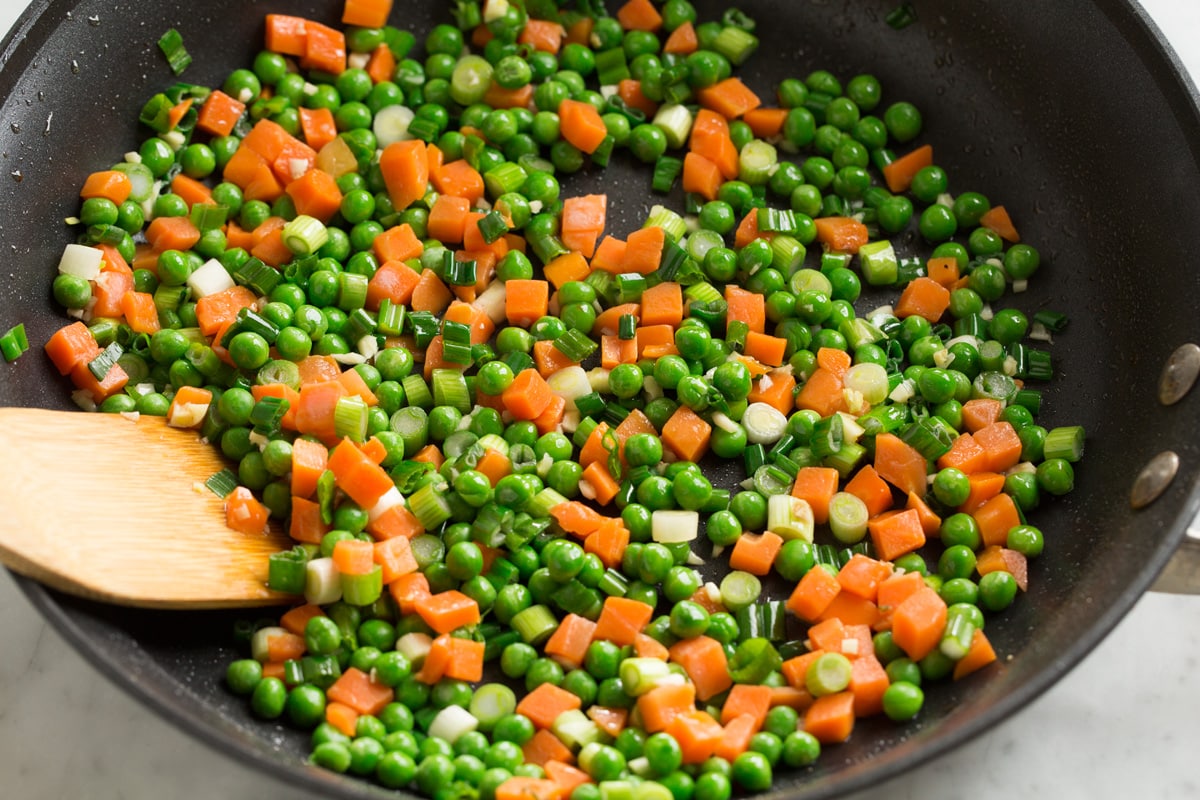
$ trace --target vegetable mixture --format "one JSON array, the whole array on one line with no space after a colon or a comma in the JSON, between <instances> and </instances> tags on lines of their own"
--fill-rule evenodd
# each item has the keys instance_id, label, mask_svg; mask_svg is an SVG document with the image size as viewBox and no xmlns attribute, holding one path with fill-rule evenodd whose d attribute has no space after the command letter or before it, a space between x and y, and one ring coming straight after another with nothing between
<instances>
[{"instance_id":1,"label":"vegetable mixture","mask_svg":"<svg viewBox=\"0 0 1200 800\"><path fill-rule=\"evenodd\" d=\"M257 716L311 730L312 763L443 800L717 800L770 788L776 771L808 766L872 714L903 722L920 715L926 685L973 674L997 658L984 628L1025 589L1044 538L1026 519L1043 500L1071 491L1084 430L1039 426L1040 384L1053 376L1046 342L1067 317L1003 305L1040 267L1003 206L952 185L922 137L922 114L869 75L788 77L766 98L735 75L756 49L755 22L737 9L704 21L687 0L629 0L610 17L601 2L462 0L422 39L390 24L391 0L346 0L340 28L293 16L267 15L264 50L217 89L180 82L148 99L140 114L148 136L135 153L84 181L78 242L66 246L52 292L73 319L45 347L84 408L161 415L217 444L233 465L207 482L226 501L228 525L253 536L280 519L297 544L269 560L270 588L304 598L273 625L245 628L248 653L228 667L227 682ZM611 230L606 196L570 194L570 174L603 170L613 160L644 164L645 190L662 196L637 230ZM173 30L161 46L175 71L187 68L186 42ZM713 485L714 464L741 461L740 484ZM927 250L904 253L889 239L916 228Z\"/></svg>"}]
</instances>

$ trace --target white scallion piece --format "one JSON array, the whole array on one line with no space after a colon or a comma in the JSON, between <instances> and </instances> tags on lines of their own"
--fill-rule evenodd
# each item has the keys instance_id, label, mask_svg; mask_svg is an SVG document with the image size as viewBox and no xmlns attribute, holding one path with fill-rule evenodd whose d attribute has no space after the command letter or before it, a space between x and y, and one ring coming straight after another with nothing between
<instances>
[{"instance_id":1,"label":"white scallion piece","mask_svg":"<svg viewBox=\"0 0 1200 800\"><path fill-rule=\"evenodd\" d=\"M596 367L587 372L587 376L591 387L591 390L601 394L605 394L609 393L609 377L610 371L601 367Z\"/></svg>"},{"instance_id":2,"label":"white scallion piece","mask_svg":"<svg viewBox=\"0 0 1200 800\"><path fill-rule=\"evenodd\" d=\"M843 428L843 442L857 442L865 432L862 426L858 424L856 419L852 416L844 412L838 412L842 418Z\"/></svg>"},{"instance_id":3,"label":"white scallion piece","mask_svg":"<svg viewBox=\"0 0 1200 800\"><path fill-rule=\"evenodd\" d=\"M747 441L753 444L772 444L782 437L787 428L787 418L777 409L767 403L757 402L749 405L743 415L742 423L747 433Z\"/></svg>"},{"instance_id":4,"label":"white scallion piece","mask_svg":"<svg viewBox=\"0 0 1200 800\"><path fill-rule=\"evenodd\" d=\"M493 323L497 324L506 319L505 307L506 301L506 292L502 281L493 281L476 299L472 305L484 312Z\"/></svg>"},{"instance_id":5,"label":"white scallion piece","mask_svg":"<svg viewBox=\"0 0 1200 800\"><path fill-rule=\"evenodd\" d=\"M457 705L451 705L442 709L431 721L428 730L429 736L438 738L452 744L464 734L474 731L478 728L479 721L465 709Z\"/></svg>"},{"instance_id":6,"label":"white scallion piece","mask_svg":"<svg viewBox=\"0 0 1200 800\"><path fill-rule=\"evenodd\" d=\"M869 512L865 502L855 495L845 492L838 492L831 498L829 512L829 525L835 537L843 544L854 544L862 540L866 534Z\"/></svg>"},{"instance_id":7,"label":"white scallion piece","mask_svg":"<svg viewBox=\"0 0 1200 800\"><path fill-rule=\"evenodd\" d=\"M881 404L887 397L889 387L887 371L882 365L865 362L851 366L844 375L843 382L845 388L854 390L860 393L864 401L871 405Z\"/></svg>"},{"instance_id":8,"label":"white scallion piece","mask_svg":"<svg viewBox=\"0 0 1200 800\"><path fill-rule=\"evenodd\" d=\"M305 598L308 603L324 605L338 601L342 595L342 589L340 575L332 558L318 558L307 561L305 579Z\"/></svg>"},{"instance_id":9,"label":"white scallion piece","mask_svg":"<svg viewBox=\"0 0 1200 800\"><path fill-rule=\"evenodd\" d=\"M202 422L209 408L210 403L181 403L173 406L167 418L167 426L182 428L191 428L199 426Z\"/></svg>"},{"instance_id":10,"label":"white scallion piece","mask_svg":"<svg viewBox=\"0 0 1200 800\"><path fill-rule=\"evenodd\" d=\"M682 510L659 509L652 512L652 541L665 544L687 542L695 540L698 536L699 515L696 511Z\"/></svg>"},{"instance_id":11,"label":"white scallion piece","mask_svg":"<svg viewBox=\"0 0 1200 800\"><path fill-rule=\"evenodd\" d=\"M510 6L508 0L488 0L484 8L483 15L483 19L484 23L489 23L501 19L508 13Z\"/></svg>"},{"instance_id":12,"label":"white scallion piece","mask_svg":"<svg viewBox=\"0 0 1200 800\"><path fill-rule=\"evenodd\" d=\"M548 386L553 393L563 398L566 404L564 410L576 410L575 401L580 397L589 394L593 391L588 372L579 366L573 364L556 372L547 379Z\"/></svg>"},{"instance_id":13,"label":"white scallion piece","mask_svg":"<svg viewBox=\"0 0 1200 800\"><path fill-rule=\"evenodd\" d=\"M372 130L376 137L378 148L385 148L392 143L413 139L408 129L415 116L414 111L402 105L397 104L384 107L375 114L372 124Z\"/></svg>"},{"instance_id":14,"label":"white scallion piece","mask_svg":"<svg viewBox=\"0 0 1200 800\"><path fill-rule=\"evenodd\" d=\"M187 278L186 283L196 297L203 297L221 292L234 287L235 283L232 277L223 265L215 259L209 258Z\"/></svg>"},{"instance_id":15,"label":"white scallion piece","mask_svg":"<svg viewBox=\"0 0 1200 800\"><path fill-rule=\"evenodd\" d=\"M402 635L397 641L395 649L407 658L414 668L423 663L432 648L433 639L424 633L415 632Z\"/></svg>"},{"instance_id":16,"label":"white scallion piece","mask_svg":"<svg viewBox=\"0 0 1200 800\"><path fill-rule=\"evenodd\" d=\"M66 245L58 266L59 273L72 275L87 280L93 280L100 274L103 257L101 250L89 246L71 243Z\"/></svg>"},{"instance_id":17,"label":"white scallion piece","mask_svg":"<svg viewBox=\"0 0 1200 800\"><path fill-rule=\"evenodd\" d=\"M663 130L666 135L668 145L672 148L682 148L686 143L692 127L693 119L691 114L686 107L680 104L664 104L658 110L653 120L653 124Z\"/></svg>"},{"instance_id":18,"label":"white scallion piece","mask_svg":"<svg viewBox=\"0 0 1200 800\"><path fill-rule=\"evenodd\" d=\"M289 634L286 629L276 626L268 626L255 631L251 639L251 654L253 658L261 663L265 663L270 660L269 655L270 642L275 638Z\"/></svg>"},{"instance_id":19,"label":"white scallion piece","mask_svg":"<svg viewBox=\"0 0 1200 800\"><path fill-rule=\"evenodd\" d=\"M813 513L810 505L806 500L785 494L768 497L767 520L767 529L786 540L801 539L810 543L813 541L814 527Z\"/></svg>"}]
</instances>

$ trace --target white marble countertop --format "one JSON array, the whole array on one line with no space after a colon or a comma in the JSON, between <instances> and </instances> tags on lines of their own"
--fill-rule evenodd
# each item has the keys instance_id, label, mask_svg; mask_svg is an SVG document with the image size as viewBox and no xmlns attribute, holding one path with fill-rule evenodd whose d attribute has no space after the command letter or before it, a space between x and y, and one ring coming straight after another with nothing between
<instances>
[{"instance_id":1,"label":"white marble countertop","mask_svg":"<svg viewBox=\"0 0 1200 800\"><path fill-rule=\"evenodd\" d=\"M1200 740L1200 598L1148 594L1081 665L1024 711L961 748L903 776L853 796L853 800L935 798L970 795L977 800L1011 800L1015 797L1101 798L1109 797L1200 798L1195 747ZM37 799L152 798L251 800L287 796L301 800L315 800L315 796L291 790L270 777L250 771L163 722L86 664L34 611L5 571L0 574L0 729L0 797ZM1178 0L1142 0L1195 78L1200 81L1200 4ZM21 0L0 0L0 30L7 30L21 11Z\"/></svg>"}]
</instances>

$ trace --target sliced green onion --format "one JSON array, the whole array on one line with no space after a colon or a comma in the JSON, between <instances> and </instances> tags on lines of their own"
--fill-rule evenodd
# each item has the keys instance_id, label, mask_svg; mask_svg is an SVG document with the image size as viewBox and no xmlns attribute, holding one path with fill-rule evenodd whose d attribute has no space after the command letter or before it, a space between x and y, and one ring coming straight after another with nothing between
<instances>
[{"instance_id":1,"label":"sliced green onion","mask_svg":"<svg viewBox=\"0 0 1200 800\"><path fill-rule=\"evenodd\" d=\"M232 275L236 283L251 289L260 295L268 295L278 284L282 278L279 272L255 257L251 257L233 271Z\"/></svg>"},{"instance_id":2,"label":"sliced green onion","mask_svg":"<svg viewBox=\"0 0 1200 800\"><path fill-rule=\"evenodd\" d=\"M682 172L683 163L680 159L670 156L662 156L656 161L651 184L652 191L662 194L669 193Z\"/></svg>"},{"instance_id":3,"label":"sliced green onion","mask_svg":"<svg viewBox=\"0 0 1200 800\"><path fill-rule=\"evenodd\" d=\"M368 419L368 406L362 398L357 396L346 396L339 399L335 407L334 418L334 431L337 438L347 437L356 442L363 442L366 438Z\"/></svg>"},{"instance_id":4,"label":"sliced green onion","mask_svg":"<svg viewBox=\"0 0 1200 800\"><path fill-rule=\"evenodd\" d=\"M618 325L618 335L619 339L628 341L636 338L637 321L635 316L631 314L624 314L619 318Z\"/></svg>"},{"instance_id":5,"label":"sliced green onion","mask_svg":"<svg viewBox=\"0 0 1200 800\"><path fill-rule=\"evenodd\" d=\"M603 86L612 86L631 77L623 47L615 47L595 53L595 66L599 84Z\"/></svg>"},{"instance_id":6,"label":"sliced green onion","mask_svg":"<svg viewBox=\"0 0 1200 800\"><path fill-rule=\"evenodd\" d=\"M450 518L451 512L450 506L441 491L437 489L433 483L427 483L407 497L409 508L426 530L433 530Z\"/></svg>"},{"instance_id":7,"label":"sliced green onion","mask_svg":"<svg viewBox=\"0 0 1200 800\"><path fill-rule=\"evenodd\" d=\"M776 148L766 141L756 139L747 143L742 149L738 159L739 171L739 179L753 186L765 184L778 164L778 154Z\"/></svg>"},{"instance_id":8,"label":"sliced green onion","mask_svg":"<svg viewBox=\"0 0 1200 800\"><path fill-rule=\"evenodd\" d=\"M916 22L918 18L917 13L914 7L911 3L905 2L898 6L886 15L885 21L889 26L896 30L900 30Z\"/></svg>"},{"instance_id":9,"label":"sliced green onion","mask_svg":"<svg viewBox=\"0 0 1200 800\"><path fill-rule=\"evenodd\" d=\"M303 594L306 586L307 566L309 559L307 550L299 546L287 551L283 551L270 554L268 561L268 589L289 594Z\"/></svg>"},{"instance_id":10,"label":"sliced green onion","mask_svg":"<svg viewBox=\"0 0 1200 800\"><path fill-rule=\"evenodd\" d=\"M552 724L550 731L572 750L576 751L590 744L607 742L609 738L600 727L581 710L577 709L570 709L559 714Z\"/></svg>"},{"instance_id":11,"label":"sliced green onion","mask_svg":"<svg viewBox=\"0 0 1200 800\"><path fill-rule=\"evenodd\" d=\"M353 606L367 606L372 604L381 597L383 586L381 565L375 565L370 572L360 575L341 574L342 599L347 603Z\"/></svg>"},{"instance_id":12,"label":"sliced green onion","mask_svg":"<svg viewBox=\"0 0 1200 800\"><path fill-rule=\"evenodd\" d=\"M462 372L455 369L441 368L433 370L431 378L433 386L433 404L439 406L446 405L455 407L461 412L465 414L471 411L470 394L465 377Z\"/></svg>"},{"instance_id":13,"label":"sliced green onion","mask_svg":"<svg viewBox=\"0 0 1200 800\"><path fill-rule=\"evenodd\" d=\"M898 260L894 249L890 241L884 240L864 244L859 250L859 256L864 278L869 285L876 286L893 285L898 279Z\"/></svg>"},{"instance_id":14,"label":"sliced green onion","mask_svg":"<svg viewBox=\"0 0 1200 800\"><path fill-rule=\"evenodd\" d=\"M510 623L526 643L536 646L541 644L552 635L558 626L559 622L547 606L538 604L531 606L514 615Z\"/></svg>"},{"instance_id":15,"label":"sliced green onion","mask_svg":"<svg viewBox=\"0 0 1200 800\"><path fill-rule=\"evenodd\" d=\"M537 257L545 264L570 251L558 236L547 234L530 238L528 240L530 248Z\"/></svg>"},{"instance_id":16,"label":"sliced green onion","mask_svg":"<svg viewBox=\"0 0 1200 800\"><path fill-rule=\"evenodd\" d=\"M12 362L29 349L29 344L23 322L19 323L0 336L0 351L6 362Z\"/></svg>"},{"instance_id":17,"label":"sliced green onion","mask_svg":"<svg viewBox=\"0 0 1200 800\"><path fill-rule=\"evenodd\" d=\"M838 541L848 544L858 543L866 535L869 511L864 501L855 495L845 492L838 492L831 498L829 508L829 524L832 532Z\"/></svg>"},{"instance_id":18,"label":"sliced green onion","mask_svg":"<svg viewBox=\"0 0 1200 800\"><path fill-rule=\"evenodd\" d=\"M605 136L595 150L591 153L591 161L602 168L608 165L612 154L616 146L616 138L610 134Z\"/></svg>"},{"instance_id":19,"label":"sliced green onion","mask_svg":"<svg viewBox=\"0 0 1200 800\"><path fill-rule=\"evenodd\" d=\"M713 42L711 48L727 58L733 65L738 66L745 62L757 48L759 44L759 39L746 29L732 25L723 28Z\"/></svg>"},{"instance_id":20,"label":"sliced green onion","mask_svg":"<svg viewBox=\"0 0 1200 800\"><path fill-rule=\"evenodd\" d=\"M480 219L476 224L486 243L491 244L505 235L509 230L507 223L499 212L493 210Z\"/></svg>"},{"instance_id":21,"label":"sliced green onion","mask_svg":"<svg viewBox=\"0 0 1200 800\"><path fill-rule=\"evenodd\" d=\"M619 675L624 691L632 697L638 697L657 687L672 674L667 662L654 658L632 657L620 662Z\"/></svg>"},{"instance_id":22,"label":"sliced green onion","mask_svg":"<svg viewBox=\"0 0 1200 800\"><path fill-rule=\"evenodd\" d=\"M751 573L738 570L734 570L723 578L720 585L720 596L722 604L728 609L734 612L751 605L759 598L762 588L760 580Z\"/></svg>"},{"instance_id":23,"label":"sliced green onion","mask_svg":"<svg viewBox=\"0 0 1200 800\"><path fill-rule=\"evenodd\" d=\"M687 234L687 225L683 217L673 210L655 203L651 208L643 228L661 227L670 239L677 243Z\"/></svg>"},{"instance_id":24,"label":"sliced green onion","mask_svg":"<svg viewBox=\"0 0 1200 800\"><path fill-rule=\"evenodd\" d=\"M192 58L184 46L182 36L176 28L170 28L158 39L158 46L165 56L172 71L176 75L180 74L192 63Z\"/></svg>"},{"instance_id":25,"label":"sliced green onion","mask_svg":"<svg viewBox=\"0 0 1200 800\"><path fill-rule=\"evenodd\" d=\"M672 149L682 148L686 145L693 121L692 113L684 105L667 103L659 108L652 123L661 129L666 135L668 146Z\"/></svg>"},{"instance_id":26,"label":"sliced green onion","mask_svg":"<svg viewBox=\"0 0 1200 800\"><path fill-rule=\"evenodd\" d=\"M1085 432L1083 426L1062 426L1052 429L1047 433L1044 443L1044 458L1048 460L1056 458L1064 459L1070 462L1077 462L1082 458L1085 442Z\"/></svg>"},{"instance_id":27,"label":"sliced green onion","mask_svg":"<svg viewBox=\"0 0 1200 800\"><path fill-rule=\"evenodd\" d=\"M617 302L622 304L639 301L647 286L646 276L636 273L623 273L615 276L617 296Z\"/></svg>"},{"instance_id":28,"label":"sliced green onion","mask_svg":"<svg viewBox=\"0 0 1200 800\"><path fill-rule=\"evenodd\" d=\"M507 193L519 191L528 178L528 173L520 164L509 161L505 161L489 169L484 175L485 185L492 197L498 198Z\"/></svg>"},{"instance_id":29,"label":"sliced green onion","mask_svg":"<svg viewBox=\"0 0 1200 800\"><path fill-rule=\"evenodd\" d=\"M447 251L449 256L443 278L447 283L453 286L474 286L477 281L477 262L473 260L456 260L451 251ZM485 217L479 221L482 232L482 223L489 217Z\"/></svg>"},{"instance_id":30,"label":"sliced green onion","mask_svg":"<svg viewBox=\"0 0 1200 800\"><path fill-rule=\"evenodd\" d=\"M496 683L489 683L481 686L475 691L470 702L469 708L470 714L478 720L480 728L489 732L501 719L510 714L514 713L517 703L517 699L513 690L504 684Z\"/></svg>"},{"instance_id":31,"label":"sliced green onion","mask_svg":"<svg viewBox=\"0 0 1200 800\"><path fill-rule=\"evenodd\" d=\"M805 688L815 697L833 694L843 691L848 687L851 679L852 669L850 660L844 654L833 652L827 652L816 659L809 667L805 675Z\"/></svg>"},{"instance_id":32,"label":"sliced green onion","mask_svg":"<svg viewBox=\"0 0 1200 800\"><path fill-rule=\"evenodd\" d=\"M238 479L235 473L227 467L211 475L205 482L205 486L211 490L217 497L224 499L238 487Z\"/></svg>"},{"instance_id":33,"label":"sliced green onion","mask_svg":"<svg viewBox=\"0 0 1200 800\"><path fill-rule=\"evenodd\" d=\"M939 651L949 659L956 661L964 657L969 650L977 627L967 614L949 614L943 634L939 644Z\"/></svg>"},{"instance_id":34,"label":"sliced green onion","mask_svg":"<svg viewBox=\"0 0 1200 800\"><path fill-rule=\"evenodd\" d=\"M426 311L410 312L406 318L408 329L414 335L415 343L418 348L426 348L440 330L440 321L430 312Z\"/></svg>"},{"instance_id":35,"label":"sliced green onion","mask_svg":"<svg viewBox=\"0 0 1200 800\"><path fill-rule=\"evenodd\" d=\"M825 458L823 462L826 466L836 469L843 480L848 478L867 454L866 448L861 444L846 441L837 452Z\"/></svg>"},{"instance_id":36,"label":"sliced green onion","mask_svg":"<svg viewBox=\"0 0 1200 800\"><path fill-rule=\"evenodd\" d=\"M251 411L249 421L256 432L267 436L271 436L279 431L281 422L289 407L289 401L282 397L272 396L265 396L256 402Z\"/></svg>"},{"instance_id":37,"label":"sliced green onion","mask_svg":"<svg viewBox=\"0 0 1200 800\"><path fill-rule=\"evenodd\" d=\"M1061 332L1069 322L1069 318L1064 313L1051 310L1042 310L1037 312L1033 316L1033 322L1040 324L1048 330L1054 333Z\"/></svg>"},{"instance_id":38,"label":"sliced green onion","mask_svg":"<svg viewBox=\"0 0 1200 800\"><path fill-rule=\"evenodd\" d=\"M554 346L565 356L570 360L576 362L582 362L597 349L598 344L577 328L571 328L564 334L553 341Z\"/></svg>"},{"instance_id":39,"label":"sliced green onion","mask_svg":"<svg viewBox=\"0 0 1200 800\"><path fill-rule=\"evenodd\" d=\"M787 540L800 539L812 543L814 534L814 522L812 509L808 501L785 494L778 494L768 498L767 529Z\"/></svg>"},{"instance_id":40,"label":"sliced green onion","mask_svg":"<svg viewBox=\"0 0 1200 800\"><path fill-rule=\"evenodd\" d=\"M98 382L103 382L111 369L116 365L118 360L124 352L123 347L114 341L92 359L88 364L88 369ZM13 337L14 345L19 345L15 333ZM11 361L6 353L8 348L4 348L6 360ZM26 348L29 346L26 341Z\"/></svg>"},{"instance_id":41,"label":"sliced green onion","mask_svg":"<svg viewBox=\"0 0 1200 800\"><path fill-rule=\"evenodd\" d=\"M337 301L337 307L346 312L365 307L368 289L368 277L357 273L344 272L338 273L339 289Z\"/></svg>"},{"instance_id":42,"label":"sliced green onion","mask_svg":"<svg viewBox=\"0 0 1200 800\"><path fill-rule=\"evenodd\" d=\"M787 418L775 408L767 403L756 402L750 404L745 411L740 423L746 428L748 441L753 444L772 444L784 435L787 429Z\"/></svg>"},{"instance_id":43,"label":"sliced green onion","mask_svg":"<svg viewBox=\"0 0 1200 800\"><path fill-rule=\"evenodd\" d=\"M285 245L294 253L301 256L314 253L328 242L329 236L326 226L319 220L308 215L300 214L286 224L283 229L282 235Z\"/></svg>"},{"instance_id":44,"label":"sliced green onion","mask_svg":"<svg viewBox=\"0 0 1200 800\"><path fill-rule=\"evenodd\" d=\"M1046 351L1029 348L1027 352L1028 364L1028 378L1032 380L1048 381L1052 379L1054 373L1051 353Z\"/></svg>"},{"instance_id":45,"label":"sliced green onion","mask_svg":"<svg viewBox=\"0 0 1200 800\"><path fill-rule=\"evenodd\" d=\"M949 451L957 434L952 428L938 417L927 417L914 421L900 431L899 437L929 460L936 460Z\"/></svg>"},{"instance_id":46,"label":"sliced green onion","mask_svg":"<svg viewBox=\"0 0 1200 800\"><path fill-rule=\"evenodd\" d=\"M729 662L729 674L735 683L760 684L772 673L780 668L782 660L778 652L768 639L762 638L751 638L739 644Z\"/></svg>"}]
</instances>

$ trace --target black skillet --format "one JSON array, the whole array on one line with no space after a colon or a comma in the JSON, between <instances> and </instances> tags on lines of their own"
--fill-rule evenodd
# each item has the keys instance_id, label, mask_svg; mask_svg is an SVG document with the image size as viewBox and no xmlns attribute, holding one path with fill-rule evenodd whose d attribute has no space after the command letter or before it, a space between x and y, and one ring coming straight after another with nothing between
<instances>
[{"instance_id":1,"label":"black skillet","mask_svg":"<svg viewBox=\"0 0 1200 800\"><path fill-rule=\"evenodd\" d=\"M919 22L898 32L883 22L896 0L795 0L742 4L759 21L763 47L742 75L766 93L778 79L824 67L845 78L866 70L883 78L886 101L909 99L925 112L925 141L952 177L952 190L977 190L1008 206L1025 238L1042 249L1044 264L1031 291L1014 299L1026 311L1048 308L1070 311L1071 324L1052 347L1060 380L1046 394L1045 425L1082 423L1090 434L1075 493L1038 513L1048 546L1032 570L1031 590L987 629L1003 659L980 675L930 691L919 722L905 727L869 720L810 771L779 774L772 796L825 797L866 787L943 752L1024 706L1078 662L1130 608L1174 553L1198 507L1199 413L1195 398L1165 408L1156 401L1160 370L1173 349L1200 336L1194 309L1200 278L1193 261L1200 250L1200 127L1194 91L1137 5L1127 0L1059 0L1053 3L1014 3L997 0L916 1ZM60 221L77 210L76 192L86 172L107 166L141 138L134 119L143 100L173 80L154 41L175 26L196 59L184 78L212 86L256 53L264 14L275 10L335 23L341 4L335 0L205 0L187 4L157 0L38 0L3 43L0 96L4 98L0 142L0 236L7 265L0 286L0 329L23 321L36 348L62 321L49 296L50 277L69 232ZM208 743L300 786L336 797L383 797L382 789L305 766L305 735L256 720L220 684L225 663L239 654L230 641L235 614L133 611L80 601L21 582L33 602L89 661L155 710ZM36 350L0 371L0 404L68 408L67 388ZM615 195L610 230L623 233L641 219L649 198L646 174L621 163L576 181ZM1161 499L1143 511L1132 511L1128 499L1134 476L1153 456L1167 449L1179 453L1179 475ZM442 5L398 0L391 22L420 31L447 15ZM702 18L714 17L714 3L699 3ZM4 470L15 469L13 454L4 454ZM901 239L900 249L915 251L918 243Z\"/></svg>"}]
</instances>

